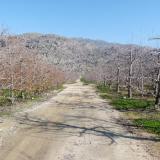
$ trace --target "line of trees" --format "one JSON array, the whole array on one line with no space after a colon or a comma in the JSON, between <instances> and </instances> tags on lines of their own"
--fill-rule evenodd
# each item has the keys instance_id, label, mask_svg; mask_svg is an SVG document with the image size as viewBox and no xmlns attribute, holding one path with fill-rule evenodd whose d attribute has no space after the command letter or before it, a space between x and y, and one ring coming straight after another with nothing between
<instances>
[{"instance_id":1,"label":"line of trees","mask_svg":"<svg viewBox=\"0 0 160 160\"><path fill-rule=\"evenodd\" d=\"M24 98L30 98L33 96L41 93L52 88L58 87L62 85L63 84L65 80L65 76L64 72L59 69L51 64L48 63L48 61L45 56L38 54L36 49L31 50L23 46L19 45L18 46L19 41L18 37L14 36L9 36L2 34L0 36L0 45L1 43L0 50L0 96L7 96L12 102L13 103L17 97Z\"/></svg>"},{"instance_id":2,"label":"line of trees","mask_svg":"<svg viewBox=\"0 0 160 160\"><path fill-rule=\"evenodd\" d=\"M124 50L123 49L118 47L114 49L114 54L111 55L110 58L94 67L93 69L88 71L83 75L86 80L93 81L107 85L111 88L113 88L118 94L122 91L126 91L128 98L132 98L135 94L142 97L146 96L155 97L155 103L156 107L160 108L160 53L159 55L160 51L156 49L149 50L144 47L142 47L136 48L131 45L129 50L124 52Z\"/></svg>"}]
</instances>

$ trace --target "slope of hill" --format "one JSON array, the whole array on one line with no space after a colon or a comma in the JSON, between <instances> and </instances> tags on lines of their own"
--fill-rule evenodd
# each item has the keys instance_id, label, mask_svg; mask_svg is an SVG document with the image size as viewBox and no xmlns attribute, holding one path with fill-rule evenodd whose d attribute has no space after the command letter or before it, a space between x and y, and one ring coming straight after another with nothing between
<instances>
[{"instance_id":1,"label":"slope of hill","mask_svg":"<svg viewBox=\"0 0 160 160\"><path fill-rule=\"evenodd\" d=\"M32 33L26 33L26 34L15 36L11 36L6 40L8 45L11 45L22 46L31 50L31 52L35 52L39 54L45 55L48 59L50 63L55 65L61 68L65 71L80 73L80 74L85 72L99 65L99 64L106 63L111 59L119 52L125 56L126 55L130 52L131 48L138 51L140 53L138 54L148 55L150 54L151 48L147 47L142 47L134 45L125 45L109 43L104 41L75 38L68 38L62 37L55 35L47 35ZM3 44L5 43L2 40ZM11 44L11 40L12 38L12 42Z\"/></svg>"}]
</instances>

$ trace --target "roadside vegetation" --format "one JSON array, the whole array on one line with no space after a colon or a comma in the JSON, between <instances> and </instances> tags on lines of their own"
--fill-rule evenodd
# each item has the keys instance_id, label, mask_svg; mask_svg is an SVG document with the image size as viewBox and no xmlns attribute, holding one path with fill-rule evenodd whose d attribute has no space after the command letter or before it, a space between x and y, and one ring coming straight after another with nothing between
<instances>
[{"instance_id":1,"label":"roadside vegetation","mask_svg":"<svg viewBox=\"0 0 160 160\"><path fill-rule=\"evenodd\" d=\"M160 135L160 112L156 110L155 109L154 104L155 106L155 101L153 97L141 97L138 95L133 98L127 98L127 94L125 90L121 90L121 92L117 93L115 87L112 87L112 88L108 85L104 85L104 83L100 83L94 82L94 83L96 86L97 91L102 98L107 100L115 109L120 111L123 112L124 116L125 119L130 121L131 122L133 126L143 129L151 133L157 134ZM80 80L85 84L89 84L92 82L90 81L84 80L84 78Z\"/></svg>"},{"instance_id":2,"label":"roadside vegetation","mask_svg":"<svg viewBox=\"0 0 160 160\"><path fill-rule=\"evenodd\" d=\"M41 93L41 94L34 96L30 97L32 98L27 98L23 99L21 98L18 100L17 100L12 104L10 100L9 103L6 103L2 102L0 108L0 117L12 116L14 113L22 111L25 109L27 109L31 108L36 105L37 107L37 105L42 103L42 102L46 101L50 98L54 96L58 93L62 91L64 88L62 84L61 86L51 89ZM5 98L6 101L9 99Z\"/></svg>"},{"instance_id":3,"label":"roadside vegetation","mask_svg":"<svg viewBox=\"0 0 160 160\"><path fill-rule=\"evenodd\" d=\"M32 49L28 48L24 45L19 45L20 40L19 37L13 36L4 35L0 37L0 43L2 39L5 44L0 46L0 83L0 115L8 114L13 107L15 107L15 104L25 102L31 101L39 99L43 94L53 90L61 89L63 88L63 84L66 80L64 72L54 65L49 63L46 57L38 53L37 49L32 48ZM24 40L24 42L26 41L28 40Z\"/></svg>"},{"instance_id":4,"label":"roadside vegetation","mask_svg":"<svg viewBox=\"0 0 160 160\"><path fill-rule=\"evenodd\" d=\"M130 44L128 50L123 50L118 47L113 49L112 49L113 57L106 49L106 53L111 56L103 63L97 65L93 68L87 71L83 74L83 78L88 82L95 82L97 90L102 98L107 99L112 106L116 109L124 113L124 117L132 122L132 125L136 126L136 127L144 129L149 132L156 133L154 134L159 134L160 114L160 55L160 51L157 47L147 51L148 55L145 54L146 49L142 47L136 49Z\"/></svg>"}]
</instances>

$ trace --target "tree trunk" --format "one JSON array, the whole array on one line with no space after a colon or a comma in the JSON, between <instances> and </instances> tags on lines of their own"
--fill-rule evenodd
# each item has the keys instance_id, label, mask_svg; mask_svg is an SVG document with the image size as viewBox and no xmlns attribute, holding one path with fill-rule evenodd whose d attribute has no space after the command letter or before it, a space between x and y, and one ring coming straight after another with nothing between
<instances>
[{"instance_id":1,"label":"tree trunk","mask_svg":"<svg viewBox=\"0 0 160 160\"><path fill-rule=\"evenodd\" d=\"M156 89L156 93L155 104L155 108L159 110L160 108L160 53L158 50L158 73L157 78Z\"/></svg>"},{"instance_id":2,"label":"tree trunk","mask_svg":"<svg viewBox=\"0 0 160 160\"><path fill-rule=\"evenodd\" d=\"M129 64L130 62L129 68L129 72L128 85L128 98L132 98L132 62L133 64L132 60L133 62L132 57L132 49L130 52L130 60Z\"/></svg>"},{"instance_id":3,"label":"tree trunk","mask_svg":"<svg viewBox=\"0 0 160 160\"><path fill-rule=\"evenodd\" d=\"M117 88L116 89L118 94L120 91L119 85L120 81L120 76L119 78L120 72L120 68L118 66L117 75Z\"/></svg>"},{"instance_id":4,"label":"tree trunk","mask_svg":"<svg viewBox=\"0 0 160 160\"><path fill-rule=\"evenodd\" d=\"M103 81L103 85L106 86L106 79L104 75Z\"/></svg>"},{"instance_id":5,"label":"tree trunk","mask_svg":"<svg viewBox=\"0 0 160 160\"><path fill-rule=\"evenodd\" d=\"M10 86L11 84L10 91L11 95L10 96L12 97L10 97L12 105L14 102L14 74L13 70L12 57L13 59L12 51L11 53L9 48L9 60L10 70L11 68L10 72L11 76L10 74L11 78L11 82Z\"/></svg>"},{"instance_id":6,"label":"tree trunk","mask_svg":"<svg viewBox=\"0 0 160 160\"><path fill-rule=\"evenodd\" d=\"M160 109L160 67L159 69L158 78L157 79L156 92L155 106L156 109Z\"/></svg>"},{"instance_id":7,"label":"tree trunk","mask_svg":"<svg viewBox=\"0 0 160 160\"><path fill-rule=\"evenodd\" d=\"M141 71L141 95L143 98L144 94L144 79L143 68L142 61L140 62L141 64L140 63Z\"/></svg>"}]
</instances>

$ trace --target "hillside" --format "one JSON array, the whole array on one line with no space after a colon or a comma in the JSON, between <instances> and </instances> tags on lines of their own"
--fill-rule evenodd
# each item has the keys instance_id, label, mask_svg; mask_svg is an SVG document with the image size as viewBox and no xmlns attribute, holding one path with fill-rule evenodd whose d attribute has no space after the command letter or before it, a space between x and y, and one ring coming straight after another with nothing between
<instances>
[{"instance_id":1,"label":"hillside","mask_svg":"<svg viewBox=\"0 0 160 160\"><path fill-rule=\"evenodd\" d=\"M111 59L119 52L123 54L123 55L127 55L129 52L131 48L135 49L141 54L148 56L150 53L151 48L146 47L142 47L134 45L125 45L109 43L104 41L97 40L93 40L77 38L67 38L55 35L47 35L32 33L28 33L26 34L15 36L11 36L5 41L8 41L6 45L10 45L22 46L31 50L31 52L35 52L35 51L39 54L45 55L48 58L49 62L61 68L65 71L80 73L83 73L88 70L92 69L100 64L108 62ZM1 41L0 45L2 51L3 45L5 49L5 46L4 41ZM12 44L11 44L10 39L13 39ZM143 53L142 51L143 48Z\"/></svg>"}]
</instances>

